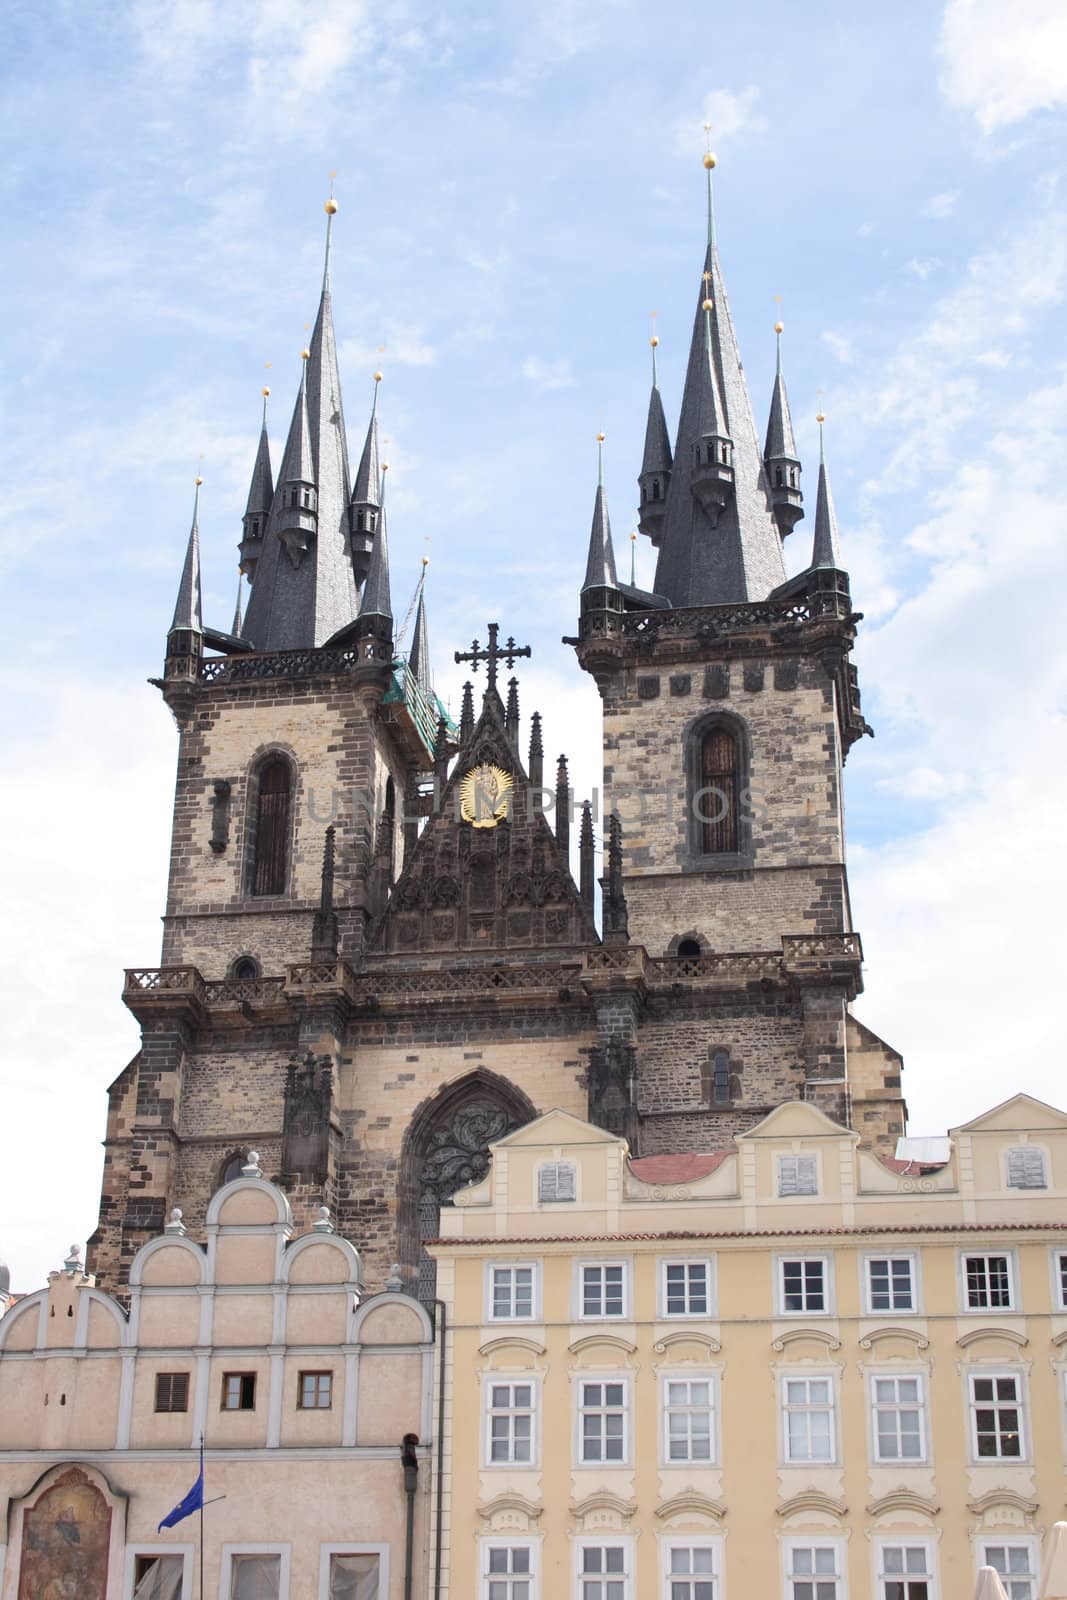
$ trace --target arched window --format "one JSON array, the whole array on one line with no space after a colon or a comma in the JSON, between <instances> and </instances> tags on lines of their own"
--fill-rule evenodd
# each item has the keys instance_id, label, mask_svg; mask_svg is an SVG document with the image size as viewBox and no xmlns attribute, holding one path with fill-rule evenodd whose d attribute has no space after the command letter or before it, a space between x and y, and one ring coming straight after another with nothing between
<instances>
[{"instance_id":1,"label":"arched window","mask_svg":"<svg viewBox=\"0 0 1067 1600\"><path fill-rule=\"evenodd\" d=\"M677 956L683 958L695 958L701 955L701 945L697 938L689 936L679 940L676 951Z\"/></svg>"},{"instance_id":2,"label":"arched window","mask_svg":"<svg viewBox=\"0 0 1067 1600\"><path fill-rule=\"evenodd\" d=\"M225 1161L220 1172L219 1186L221 1187L241 1176L244 1167L247 1163L247 1155L244 1151L230 1155Z\"/></svg>"},{"instance_id":3,"label":"arched window","mask_svg":"<svg viewBox=\"0 0 1067 1600\"><path fill-rule=\"evenodd\" d=\"M235 959L231 965L229 975L231 979L242 982L253 981L259 978L261 974L260 964L254 957L246 955Z\"/></svg>"},{"instance_id":4,"label":"arched window","mask_svg":"<svg viewBox=\"0 0 1067 1600\"><path fill-rule=\"evenodd\" d=\"M279 895L285 893L287 885L291 805L291 773L289 763L281 756L269 760L259 774L255 821L254 855L251 878L251 893L257 896Z\"/></svg>"},{"instance_id":5,"label":"arched window","mask_svg":"<svg viewBox=\"0 0 1067 1600\"><path fill-rule=\"evenodd\" d=\"M728 727L717 725L707 730L701 738L698 807L701 853L706 855L727 853L736 854L739 848L739 821L740 763L737 737Z\"/></svg>"}]
</instances>

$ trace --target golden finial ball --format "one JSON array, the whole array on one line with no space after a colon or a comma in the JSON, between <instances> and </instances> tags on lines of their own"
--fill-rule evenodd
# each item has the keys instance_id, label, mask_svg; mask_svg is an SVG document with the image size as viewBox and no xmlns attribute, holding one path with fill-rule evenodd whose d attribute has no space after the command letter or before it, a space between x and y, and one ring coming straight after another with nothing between
<instances>
[{"instance_id":1,"label":"golden finial ball","mask_svg":"<svg viewBox=\"0 0 1067 1600\"><path fill-rule=\"evenodd\" d=\"M375 371L373 375L375 383L381 382L383 377L383 373L380 369Z\"/></svg>"},{"instance_id":2,"label":"golden finial ball","mask_svg":"<svg viewBox=\"0 0 1067 1600\"><path fill-rule=\"evenodd\" d=\"M429 563L429 556L422 556L422 566L425 568Z\"/></svg>"},{"instance_id":3,"label":"golden finial ball","mask_svg":"<svg viewBox=\"0 0 1067 1600\"><path fill-rule=\"evenodd\" d=\"M336 214L338 210L338 205L335 199L331 195L324 204L324 210L328 216L332 216Z\"/></svg>"},{"instance_id":4,"label":"golden finial ball","mask_svg":"<svg viewBox=\"0 0 1067 1600\"><path fill-rule=\"evenodd\" d=\"M660 341L658 336L654 335L650 338L650 344L653 349L659 346Z\"/></svg>"},{"instance_id":5,"label":"golden finial ball","mask_svg":"<svg viewBox=\"0 0 1067 1600\"><path fill-rule=\"evenodd\" d=\"M263 398L268 398L271 393L270 386L264 386L261 391Z\"/></svg>"},{"instance_id":6,"label":"golden finial ball","mask_svg":"<svg viewBox=\"0 0 1067 1600\"><path fill-rule=\"evenodd\" d=\"M703 164L706 170L713 170L717 164L717 159L715 154L709 151L703 158Z\"/></svg>"},{"instance_id":7,"label":"golden finial ball","mask_svg":"<svg viewBox=\"0 0 1067 1600\"><path fill-rule=\"evenodd\" d=\"M706 312L710 312L713 308L713 301L709 298L705 298L702 303L702 309Z\"/></svg>"},{"instance_id":8,"label":"golden finial ball","mask_svg":"<svg viewBox=\"0 0 1067 1600\"><path fill-rule=\"evenodd\" d=\"M636 530L630 532L630 541L635 542L638 536Z\"/></svg>"},{"instance_id":9,"label":"golden finial ball","mask_svg":"<svg viewBox=\"0 0 1067 1600\"><path fill-rule=\"evenodd\" d=\"M389 470L389 462L383 462L381 468L383 473Z\"/></svg>"},{"instance_id":10,"label":"golden finial ball","mask_svg":"<svg viewBox=\"0 0 1067 1600\"><path fill-rule=\"evenodd\" d=\"M197 488L202 485L203 481L202 477L198 474L195 479L195 484Z\"/></svg>"},{"instance_id":11,"label":"golden finial ball","mask_svg":"<svg viewBox=\"0 0 1067 1600\"><path fill-rule=\"evenodd\" d=\"M825 422L825 415L820 411L816 417L816 421L821 425Z\"/></svg>"},{"instance_id":12,"label":"golden finial ball","mask_svg":"<svg viewBox=\"0 0 1067 1600\"><path fill-rule=\"evenodd\" d=\"M305 346L301 351L301 358L304 360L308 360L310 356L310 352L309 348Z\"/></svg>"},{"instance_id":13,"label":"golden finial ball","mask_svg":"<svg viewBox=\"0 0 1067 1600\"><path fill-rule=\"evenodd\" d=\"M783 322L779 320L774 324L774 330L777 334L781 334L784 328Z\"/></svg>"},{"instance_id":14,"label":"golden finial ball","mask_svg":"<svg viewBox=\"0 0 1067 1600\"><path fill-rule=\"evenodd\" d=\"M602 444L605 439L605 434L602 432L598 432L597 436L597 442Z\"/></svg>"}]
</instances>

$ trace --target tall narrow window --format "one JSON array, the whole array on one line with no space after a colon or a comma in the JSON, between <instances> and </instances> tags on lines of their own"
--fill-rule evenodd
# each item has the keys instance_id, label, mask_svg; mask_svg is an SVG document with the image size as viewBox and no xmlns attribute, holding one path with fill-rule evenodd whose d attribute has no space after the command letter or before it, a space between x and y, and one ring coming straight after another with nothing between
<instances>
[{"instance_id":1,"label":"tall narrow window","mask_svg":"<svg viewBox=\"0 0 1067 1600\"><path fill-rule=\"evenodd\" d=\"M286 888L290 823L291 784L289 765L279 758L270 761L260 772L257 804L254 865L252 879L252 893L259 896L284 894Z\"/></svg>"},{"instance_id":2,"label":"tall narrow window","mask_svg":"<svg viewBox=\"0 0 1067 1600\"><path fill-rule=\"evenodd\" d=\"M697 814L701 824L701 846L704 854L736 853L738 849L738 772L739 764L736 738L727 728L715 727L704 734L701 743L700 789Z\"/></svg>"}]
</instances>

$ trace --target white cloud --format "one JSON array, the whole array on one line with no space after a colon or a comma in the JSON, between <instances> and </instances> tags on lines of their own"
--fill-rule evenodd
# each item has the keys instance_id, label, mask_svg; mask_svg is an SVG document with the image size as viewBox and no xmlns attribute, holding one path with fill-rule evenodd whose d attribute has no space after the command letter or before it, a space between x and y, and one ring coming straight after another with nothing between
<instances>
[{"instance_id":1,"label":"white cloud","mask_svg":"<svg viewBox=\"0 0 1067 1600\"><path fill-rule=\"evenodd\" d=\"M926 281L941 263L936 257L913 257L906 263L905 270L922 281Z\"/></svg>"},{"instance_id":2,"label":"white cloud","mask_svg":"<svg viewBox=\"0 0 1067 1600\"><path fill-rule=\"evenodd\" d=\"M922 211L925 216L939 220L945 219L953 215L960 197L958 191L944 191L930 197Z\"/></svg>"},{"instance_id":3,"label":"white cloud","mask_svg":"<svg viewBox=\"0 0 1067 1600\"><path fill-rule=\"evenodd\" d=\"M768 127L767 121L759 108L760 90L753 84L740 90L716 89L706 94L701 115L680 117L675 124L675 146L679 154L690 156L704 138L704 123L711 123L711 139L713 148L743 133L753 134L762 132Z\"/></svg>"},{"instance_id":4,"label":"white cloud","mask_svg":"<svg viewBox=\"0 0 1067 1600\"><path fill-rule=\"evenodd\" d=\"M550 362L536 356L530 356L522 363L521 375L542 390L556 390L573 386L575 382L568 359L562 358Z\"/></svg>"},{"instance_id":5,"label":"white cloud","mask_svg":"<svg viewBox=\"0 0 1067 1600\"><path fill-rule=\"evenodd\" d=\"M824 330L821 336L822 340L828 347L838 362L844 365L851 365L854 359L851 342L847 337L832 330Z\"/></svg>"},{"instance_id":6,"label":"white cloud","mask_svg":"<svg viewBox=\"0 0 1067 1600\"><path fill-rule=\"evenodd\" d=\"M949 0L944 13L940 39L941 89L952 107L972 113L986 136L1018 122L1034 112L1067 105L1067 10L1061 0L1014 0L1007 6L1000 0Z\"/></svg>"},{"instance_id":7,"label":"white cloud","mask_svg":"<svg viewBox=\"0 0 1067 1600\"><path fill-rule=\"evenodd\" d=\"M438 358L438 350L425 339L422 328L417 325L403 326L391 321L385 321L382 340L376 344L353 338L342 341L338 349L338 362L343 372L352 374L349 382L358 381L359 368L365 368L368 375L380 366L384 369L389 365L421 367L434 365Z\"/></svg>"}]
</instances>

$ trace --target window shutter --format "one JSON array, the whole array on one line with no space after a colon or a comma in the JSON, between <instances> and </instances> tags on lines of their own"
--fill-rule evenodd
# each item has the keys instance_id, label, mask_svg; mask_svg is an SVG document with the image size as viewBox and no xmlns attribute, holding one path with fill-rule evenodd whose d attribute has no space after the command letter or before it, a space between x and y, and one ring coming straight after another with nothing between
<instances>
[{"instance_id":1,"label":"window shutter","mask_svg":"<svg viewBox=\"0 0 1067 1600\"><path fill-rule=\"evenodd\" d=\"M288 765L280 759L270 762L262 771L259 784L253 886L254 895L282 895L286 889L290 805L290 780Z\"/></svg>"},{"instance_id":2,"label":"window shutter","mask_svg":"<svg viewBox=\"0 0 1067 1600\"><path fill-rule=\"evenodd\" d=\"M1027 1189L1039 1189L1047 1187L1043 1151L1033 1147L1020 1147L1008 1151L1007 1159L1007 1181L1009 1187Z\"/></svg>"},{"instance_id":3,"label":"window shutter","mask_svg":"<svg viewBox=\"0 0 1067 1600\"><path fill-rule=\"evenodd\" d=\"M699 809L702 820L702 849L705 854L736 853L738 849L738 757L737 742L730 730L721 727L711 729L701 740L701 790Z\"/></svg>"},{"instance_id":4,"label":"window shutter","mask_svg":"<svg viewBox=\"0 0 1067 1600\"><path fill-rule=\"evenodd\" d=\"M576 1197L576 1174L574 1166L567 1163L553 1163L541 1167L539 1171L539 1201L573 1201Z\"/></svg>"},{"instance_id":5,"label":"window shutter","mask_svg":"<svg viewBox=\"0 0 1067 1600\"><path fill-rule=\"evenodd\" d=\"M815 1156L780 1156L778 1162L778 1196L812 1195L817 1193L817 1170Z\"/></svg>"}]
</instances>

